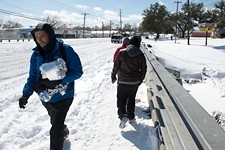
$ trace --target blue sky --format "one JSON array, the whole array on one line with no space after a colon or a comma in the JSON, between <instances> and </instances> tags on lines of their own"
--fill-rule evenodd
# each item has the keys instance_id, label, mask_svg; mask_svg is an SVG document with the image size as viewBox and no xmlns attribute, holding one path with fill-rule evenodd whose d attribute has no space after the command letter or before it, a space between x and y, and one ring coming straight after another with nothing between
<instances>
[{"instance_id":1,"label":"blue sky","mask_svg":"<svg viewBox=\"0 0 225 150\"><path fill-rule=\"evenodd\" d=\"M149 8L150 4L154 4L157 2L160 4L165 5L168 11L175 12L176 10L176 5L175 1L180 1L179 8L188 0L0 0L0 10L5 10L13 12L18 13L37 18L45 18L48 16L55 16L59 17L62 21L71 26L82 26L84 21L84 13L87 13L86 18L86 26L92 27L95 26L99 26L99 27L103 24L109 24L111 20L112 24L119 24L120 20L120 9L123 24L128 23L132 25L139 25L142 21L142 12L147 8ZM0 19L4 21L12 20L21 23L25 27L34 26L41 21L33 20L0 13ZM203 2L206 7L213 7L216 2L221 0L190 0L190 2Z\"/></svg>"}]
</instances>

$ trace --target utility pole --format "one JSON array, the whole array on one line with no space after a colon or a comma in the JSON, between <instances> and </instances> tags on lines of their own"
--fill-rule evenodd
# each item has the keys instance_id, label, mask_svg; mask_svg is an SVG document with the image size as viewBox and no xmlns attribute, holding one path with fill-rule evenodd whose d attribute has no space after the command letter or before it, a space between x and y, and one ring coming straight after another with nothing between
<instances>
[{"instance_id":1,"label":"utility pole","mask_svg":"<svg viewBox=\"0 0 225 150\"><path fill-rule=\"evenodd\" d=\"M190 45L190 36L189 31L190 33L189 29L190 31L190 7L189 0L187 0L187 6L188 16L187 25L188 29L187 32L188 30L187 37L187 44Z\"/></svg>"},{"instance_id":2,"label":"utility pole","mask_svg":"<svg viewBox=\"0 0 225 150\"><path fill-rule=\"evenodd\" d=\"M175 1L177 2L173 2L177 4L176 15L177 19L176 20L176 25L175 38L175 42L176 44L177 32L177 27L178 13L178 7L179 3L183 3L180 1Z\"/></svg>"},{"instance_id":3,"label":"utility pole","mask_svg":"<svg viewBox=\"0 0 225 150\"><path fill-rule=\"evenodd\" d=\"M87 13L81 13L85 16L84 17L83 30L83 38L85 38L85 30L84 32L85 28L86 15L90 15Z\"/></svg>"},{"instance_id":4,"label":"utility pole","mask_svg":"<svg viewBox=\"0 0 225 150\"><path fill-rule=\"evenodd\" d=\"M110 32L109 37L111 37L111 30L112 26L111 28L112 22L112 20L110 20Z\"/></svg>"},{"instance_id":5,"label":"utility pole","mask_svg":"<svg viewBox=\"0 0 225 150\"><path fill-rule=\"evenodd\" d=\"M104 23L102 21L102 36L104 39Z\"/></svg>"},{"instance_id":6,"label":"utility pole","mask_svg":"<svg viewBox=\"0 0 225 150\"><path fill-rule=\"evenodd\" d=\"M120 10L120 16L119 14L120 18L120 29L122 32L122 17L121 8Z\"/></svg>"}]
</instances>

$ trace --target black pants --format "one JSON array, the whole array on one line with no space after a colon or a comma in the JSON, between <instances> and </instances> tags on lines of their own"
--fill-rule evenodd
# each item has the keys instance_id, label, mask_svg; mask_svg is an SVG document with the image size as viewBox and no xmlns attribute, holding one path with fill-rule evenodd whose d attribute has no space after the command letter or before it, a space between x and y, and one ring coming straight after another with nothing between
<instances>
[{"instance_id":1,"label":"black pants","mask_svg":"<svg viewBox=\"0 0 225 150\"><path fill-rule=\"evenodd\" d=\"M63 149L64 135L64 122L68 111L72 103L73 99L73 98L74 97L70 98L69 99L54 103L50 103L42 102L42 103L47 110L50 117L50 121L52 126L51 125L50 134L50 150L61 150Z\"/></svg>"},{"instance_id":2,"label":"black pants","mask_svg":"<svg viewBox=\"0 0 225 150\"><path fill-rule=\"evenodd\" d=\"M134 85L118 84L117 91L117 104L118 112L117 112L120 119L122 119L125 115L130 119L134 119L135 115L134 113L135 111L135 99L136 95L139 85L139 84Z\"/></svg>"}]
</instances>

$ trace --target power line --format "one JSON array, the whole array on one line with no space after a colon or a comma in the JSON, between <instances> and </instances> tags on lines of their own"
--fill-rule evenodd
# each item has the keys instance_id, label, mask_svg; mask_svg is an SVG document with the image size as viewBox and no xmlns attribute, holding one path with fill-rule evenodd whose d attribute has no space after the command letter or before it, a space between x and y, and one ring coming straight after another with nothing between
<instances>
[{"instance_id":1,"label":"power line","mask_svg":"<svg viewBox=\"0 0 225 150\"><path fill-rule=\"evenodd\" d=\"M3 1L0 1L0 3L2 3L10 6L16 8L20 10L26 11L26 12L35 14L36 13L31 11L17 6Z\"/></svg>"},{"instance_id":2,"label":"power line","mask_svg":"<svg viewBox=\"0 0 225 150\"><path fill-rule=\"evenodd\" d=\"M208 0L193 0L192 3L203 3L205 7L209 6L214 5L217 3L219 2L215 2L208 4L204 4L210 1Z\"/></svg>"},{"instance_id":3,"label":"power line","mask_svg":"<svg viewBox=\"0 0 225 150\"><path fill-rule=\"evenodd\" d=\"M204 7L214 5L219 2L214 2L212 3L204 5L206 6ZM209 2L209 0L202 0L201 4L202 3L205 4L207 2Z\"/></svg>"},{"instance_id":4,"label":"power line","mask_svg":"<svg viewBox=\"0 0 225 150\"><path fill-rule=\"evenodd\" d=\"M72 7L63 3L59 2L58 2L55 0L45 0L47 3L48 1L55 5L60 6L60 9L62 7L66 8L70 8L68 9L75 11L73 10L81 12L84 11L78 8ZM93 16L98 17L96 15L92 14Z\"/></svg>"},{"instance_id":5,"label":"power line","mask_svg":"<svg viewBox=\"0 0 225 150\"><path fill-rule=\"evenodd\" d=\"M81 10L75 9L75 8L68 5L66 5L63 3L58 2L55 0L48 0L52 2L52 4L57 5L61 7L68 8L72 10L76 10L80 12L83 12ZM45 1L46 1L47 0L45 0Z\"/></svg>"},{"instance_id":6,"label":"power line","mask_svg":"<svg viewBox=\"0 0 225 150\"><path fill-rule=\"evenodd\" d=\"M43 21L44 21L44 19L30 16L18 13L14 12L1 9L0 8L0 13L11 15L20 17L34 20Z\"/></svg>"},{"instance_id":7,"label":"power line","mask_svg":"<svg viewBox=\"0 0 225 150\"><path fill-rule=\"evenodd\" d=\"M61 8L64 7L65 8L69 8L69 9L77 12L81 12L84 10L82 10L78 8L78 9L74 7L72 7L63 3L58 2L55 0L44 0L48 3L50 3L57 6ZM93 14L89 14L96 17L99 17Z\"/></svg>"}]
</instances>

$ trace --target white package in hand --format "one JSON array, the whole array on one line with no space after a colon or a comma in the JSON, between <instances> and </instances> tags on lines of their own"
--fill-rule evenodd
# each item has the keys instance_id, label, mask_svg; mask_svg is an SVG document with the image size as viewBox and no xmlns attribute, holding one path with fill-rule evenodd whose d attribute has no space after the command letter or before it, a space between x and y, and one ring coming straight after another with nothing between
<instances>
[{"instance_id":1,"label":"white package in hand","mask_svg":"<svg viewBox=\"0 0 225 150\"><path fill-rule=\"evenodd\" d=\"M60 84L56 86L55 89L49 89L45 90L40 93L39 92L39 97L42 101L47 102L49 102L53 95L59 92L62 96L66 93L66 90L68 86L67 85L67 84L64 85Z\"/></svg>"},{"instance_id":2,"label":"white package in hand","mask_svg":"<svg viewBox=\"0 0 225 150\"><path fill-rule=\"evenodd\" d=\"M43 79L47 79L46 78L50 80L50 81L59 80L63 79L66 75L66 72L67 70L65 61L61 58L58 58L58 59L52 62L42 64L40 67L40 69L42 76Z\"/></svg>"}]
</instances>

